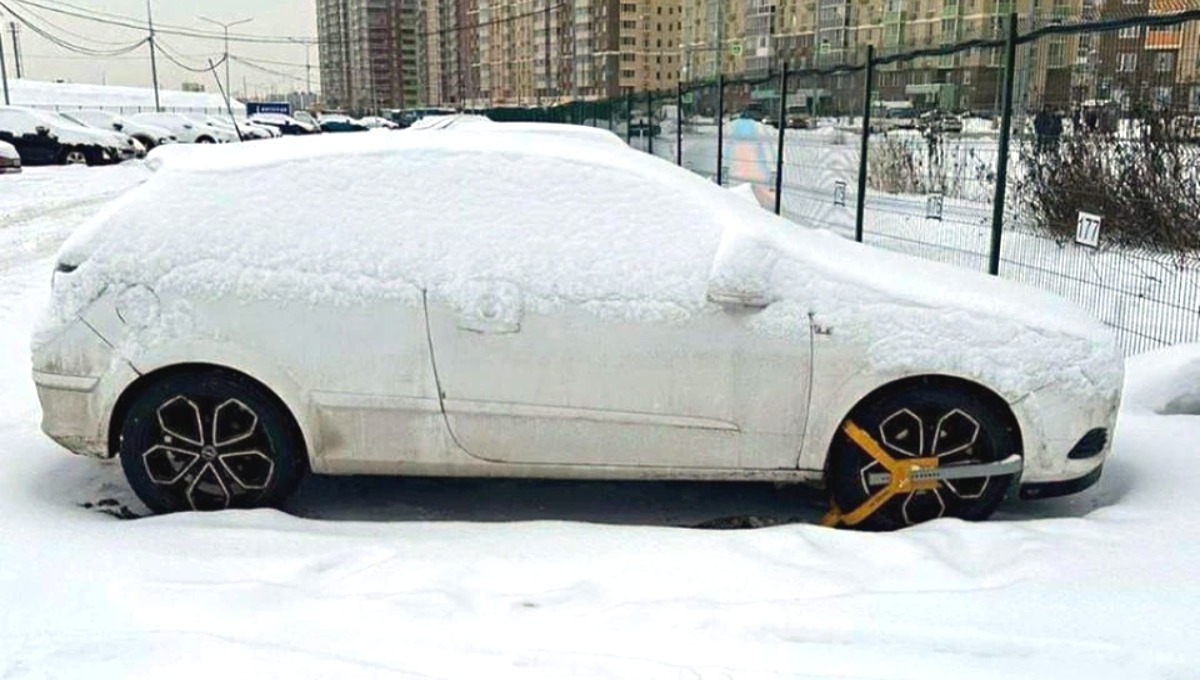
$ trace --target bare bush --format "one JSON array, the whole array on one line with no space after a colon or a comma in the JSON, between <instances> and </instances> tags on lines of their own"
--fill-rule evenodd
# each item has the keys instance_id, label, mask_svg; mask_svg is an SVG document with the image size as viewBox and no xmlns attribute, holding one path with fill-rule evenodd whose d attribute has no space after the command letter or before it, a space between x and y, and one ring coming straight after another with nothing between
<instances>
[{"instance_id":1,"label":"bare bush","mask_svg":"<svg viewBox=\"0 0 1200 680\"><path fill-rule=\"evenodd\" d=\"M1187 130L1162 117L1146 116L1121 121L1121 125L1099 131L1080 130L1076 135L1056 140L1032 140L1022 143L1019 152L1020 178L1015 181L1017 200L1035 226L1061 241L1073 240L1079 211L1103 216L1102 242L1106 245L1155 249L1180 254L1200 253L1200 195L1198 191L1200 152Z\"/></svg>"},{"instance_id":2,"label":"bare bush","mask_svg":"<svg viewBox=\"0 0 1200 680\"><path fill-rule=\"evenodd\" d=\"M936 132L923 135L888 135L881 141L872 145L869 157L868 185L873 189L894 194L941 194L947 197L975 201L990 201L994 190L994 155L980 153L975 145Z\"/></svg>"}]
</instances>

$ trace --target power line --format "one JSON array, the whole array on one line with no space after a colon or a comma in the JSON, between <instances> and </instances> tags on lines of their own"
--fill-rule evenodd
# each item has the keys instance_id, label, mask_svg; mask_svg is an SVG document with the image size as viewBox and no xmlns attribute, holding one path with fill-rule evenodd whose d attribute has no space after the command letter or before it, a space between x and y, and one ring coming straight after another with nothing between
<instances>
[{"instance_id":1,"label":"power line","mask_svg":"<svg viewBox=\"0 0 1200 680\"><path fill-rule=\"evenodd\" d=\"M251 60L246 59L242 57L231 55L230 59L235 62L242 64L252 69L272 75L304 83L307 79L305 77L289 74L264 67Z\"/></svg>"},{"instance_id":2,"label":"power line","mask_svg":"<svg viewBox=\"0 0 1200 680\"><path fill-rule=\"evenodd\" d=\"M114 49L98 49L80 45L59 37L37 25L24 16L16 12L7 4L0 2L0 9L4 9L14 18L30 30L50 42L66 50L95 57L111 57L127 54L139 48L148 42L148 39L143 39L135 43Z\"/></svg>"},{"instance_id":3,"label":"power line","mask_svg":"<svg viewBox=\"0 0 1200 680\"><path fill-rule=\"evenodd\" d=\"M59 1L56 6L33 0L11 0L25 7L35 7L46 11L93 22L135 30L146 30L146 24L139 18L87 9ZM322 45L340 42L332 40L323 40L309 36L275 36L231 33L229 37L230 42L269 44L275 45L301 43ZM160 24L155 27L155 32L165 34L197 39L220 40L224 41L224 34L181 26L166 24Z\"/></svg>"},{"instance_id":4,"label":"power line","mask_svg":"<svg viewBox=\"0 0 1200 680\"><path fill-rule=\"evenodd\" d=\"M225 63L227 57L223 56L217 61L213 67L204 67L196 68L183 63L182 58L176 55L173 49L168 47L160 38L154 42L158 48L167 59L183 70L194 73L207 73L211 72L217 67Z\"/></svg>"}]
</instances>

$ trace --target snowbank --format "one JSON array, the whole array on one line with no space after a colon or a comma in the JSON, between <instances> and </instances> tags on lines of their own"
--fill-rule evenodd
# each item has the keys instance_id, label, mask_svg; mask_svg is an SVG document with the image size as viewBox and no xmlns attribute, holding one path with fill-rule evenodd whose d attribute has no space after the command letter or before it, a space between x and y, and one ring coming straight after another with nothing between
<instances>
[{"instance_id":1,"label":"snowbank","mask_svg":"<svg viewBox=\"0 0 1200 680\"><path fill-rule=\"evenodd\" d=\"M9 82L11 105L59 110L82 109L98 109L121 113L132 113L155 110L154 89L132 87L34 81L26 79L14 79ZM161 105L164 111L181 112L212 113L226 111L224 98L215 93L193 93L171 90L160 90ZM245 115L245 106L234 99L231 104L235 114Z\"/></svg>"},{"instance_id":2,"label":"snowbank","mask_svg":"<svg viewBox=\"0 0 1200 680\"><path fill-rule=\"evenodd\" d=\"M1127 411L1171 415L1200 415L1200 344L1174 346L1129 359L1131 372L1123 402Z\"/></svg>"}]
</instances>

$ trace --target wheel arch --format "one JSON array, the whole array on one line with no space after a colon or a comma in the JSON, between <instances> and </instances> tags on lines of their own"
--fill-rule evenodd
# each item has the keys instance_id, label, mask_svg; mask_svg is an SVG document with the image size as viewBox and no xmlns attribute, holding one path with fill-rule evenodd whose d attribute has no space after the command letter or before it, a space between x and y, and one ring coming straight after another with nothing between
<instances>
[{"instance_id":1,"label":"wheel arch","mask_svg":"<svg viewBox=\"0 0 1200 680\"><path fill-rule=\"evenodd\" d=\"M254 383L279 402L305 449L302 453L306 464L310 464L317 443L305 417L302 403L288 387L276 388L267 382L243 370L218 363L196 362L183 362L161 366L140 375L126 386L118 396L109 414L107 432L107 444L110 455L115 455L119 450L122 424L131 406L137 397L149 387L164 378L184 374L211 371L220 371L237 375Z\"/></svg>"},{"instance_id":2,"label":"wheel arch","mask_svg":"<svg viewBox=\"0 0 1200 680\"><path fill-rule=\"evenodd\" d=\"M924 387L951 387L968 390L977 396L1001 418L1005 421L1012 431L1019 450L1024 457L1025 440L1021 420L1010 404L1000 394L977 382L966 378L945 374L931 373L901 377L876 386L865 393L851 400L851 406L842 413L830 415L829 421L833 423L815 444L820 452L822 473L827 470L835 437L841 422L863 404L881 396L919 386Z\"/></svg>"}]
</instances>

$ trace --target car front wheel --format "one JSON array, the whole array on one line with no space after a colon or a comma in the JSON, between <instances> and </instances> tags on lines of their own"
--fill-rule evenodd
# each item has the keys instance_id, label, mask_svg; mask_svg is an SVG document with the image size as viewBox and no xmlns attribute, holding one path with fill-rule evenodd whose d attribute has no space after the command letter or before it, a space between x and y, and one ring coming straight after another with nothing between
<instances>
[{"instance_id":1,"label":"car front wheel","mask_svg":"<svg viewBox=\"0 0 1200 680\"><path fill-rule=\"evenodd\" d=\"M827 466L827 483L836 514L854 519L844 523L859 529L882 530L895 529L942 517L982 520L990 516L1004 498L1015 475L997 474L963 478L921 481L895 494L884 493L890 478L880 458L885 456L901 463L943 471L950 466L995 464L1021 452L1019 433L1002 401L985 397L980 391L960 383L926 380L875 393L857 406L844 420L831 445ZM854 512L869 508L879 499L887 499L872 512Z\"/></svg>"},{"instance_id":2,"label":"car front wheel","mask_svg":"<svg viewBox=\"0 0 1200 680\"><path fill-rule=\"evenodd\" d=\"M134 397L121 426L119 458L132 489L152 511L166 512L278 506L293 492L307 470L303 440L288 411L277 398L262 385L239 374L217 369L170 374L155 381Z\"/></svg>"}]
</instances>

